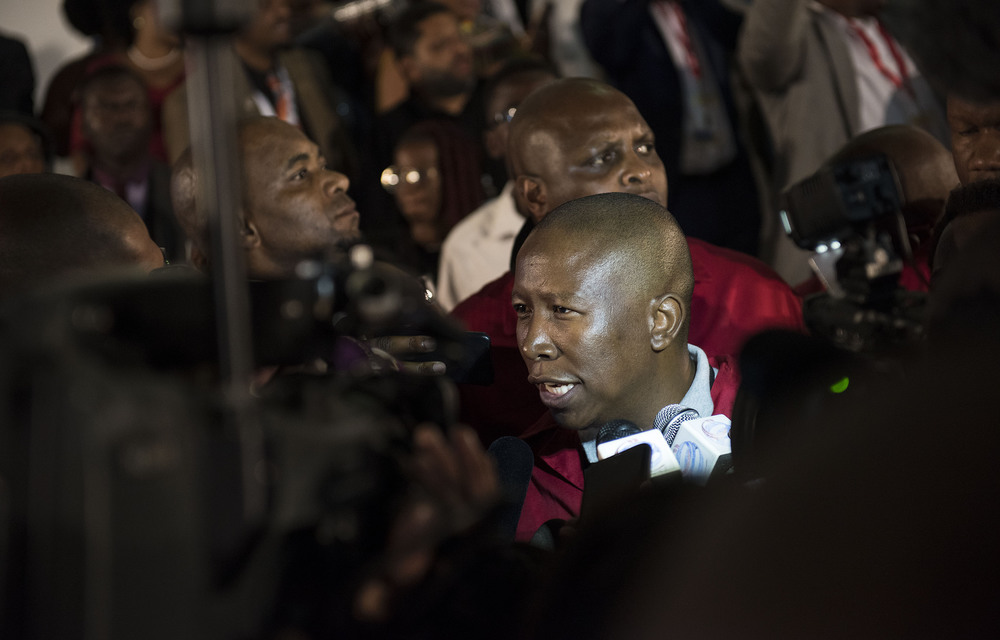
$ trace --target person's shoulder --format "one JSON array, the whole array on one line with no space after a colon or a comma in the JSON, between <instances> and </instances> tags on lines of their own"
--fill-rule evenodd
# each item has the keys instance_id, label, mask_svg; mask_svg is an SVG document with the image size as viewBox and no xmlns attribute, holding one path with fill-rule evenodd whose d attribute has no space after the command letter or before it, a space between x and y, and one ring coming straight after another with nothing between
<instances>
[{"instance_id":1,"label":"person's shoulder","mask_svg":"<svg viewBox=\"0 0 1000 640\"><path fill-rule=\"evenodd\" d=\"M442 246L442 255L449 250L453 251L465 249L468 240L483 233L482 228L487 222L495 205L495 198L486 201L466 216L457 222L447 235Z\"/></svg>"},{"instance_id":2,"label":"person's shoulder","mask_svg":"<svg viewBox=\"0 0 1000 640\"><path fill-rule=\"evenodd\" d=\"M710 271L712 276L717 277L728 276L731 280L737 277L746 278L752 278L761 282L767 282L778 288L791 290L788 284L770 267L759 259L741 252L717 246L696 238L688 237L687 241L697 281L699 271L705 272Z\"/></svg>"},{"instance_id":3,"label":"person's shoulder","mask_svg":"<svg viewBox=\"0 0 1000 640\"><path fill-rule=\"evenodd\" d=\"M514 279L512 272L508 272L485 285L478 291L461 302L452 310L451 315L464 322L468 330L485 330L477 328L487 324L493 324L502 323L502 319L506 313L510 311L511 306L510 302Z\"/></svg>"}]
</instances>

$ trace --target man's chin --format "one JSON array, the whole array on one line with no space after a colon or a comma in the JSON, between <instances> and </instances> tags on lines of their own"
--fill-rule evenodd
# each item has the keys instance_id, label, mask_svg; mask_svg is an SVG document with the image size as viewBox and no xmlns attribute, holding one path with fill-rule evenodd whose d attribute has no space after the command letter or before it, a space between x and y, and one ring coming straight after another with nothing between
<instances>
[{"instance_id":1,"label":"man's chin","mask_svg":"<svg viewBox=\"0 0 1000 640\"><path fill-rule=\"evenodd\" d=\"M449 98L464 94L471 93L475 87L476 80L474 75L467 78L450 76L430 79L426 82L423 88L424 93L442 98Z\"/></svg>"},{"instance_id":2,"label":"man's chin","mask_svg":"<svg viewBox=\"0 0 1000 640\"><path fill-rule=\"evenodd\" d=\"M566 412L557 411L550 409L550 411L556 424L565 429L579 432L581 436L581 440L593 439L597 434L601 425L596 425L591 421L583 420Z\"/></svg>"}]
</instances>

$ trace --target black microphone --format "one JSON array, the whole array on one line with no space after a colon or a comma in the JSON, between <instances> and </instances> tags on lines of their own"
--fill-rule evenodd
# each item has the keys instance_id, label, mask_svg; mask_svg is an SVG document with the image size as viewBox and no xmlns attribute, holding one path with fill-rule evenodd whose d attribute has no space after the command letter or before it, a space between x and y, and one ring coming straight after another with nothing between
<instances>
[{"instance_id":1,"label":"black microphone","mask_svg":"<svg viewBox=\"0 0 1000 640\"><path fill-rule=\"evenodd\" d=\"M511 436L504 436L494 441L488 448L488 454L492 456L496 462L499 481L505 501L497 513L497 525L499 534L506 540L514 540L527 491L531 478L534 461L533 454L529 445L521 439Z\"/></svg>"},{"instance_id":2,"label":"black microphone","mask_svg":"<svg viewBox=\"0 0 1000 640\"><path fill-rule=\"evenodd\" d=\"M673 405L669 405L660 410L654 419L654 425L663 435L669 446L672 446L682 422L700 417L696 410L677 404Z\"/></svg>"}]
</instances>

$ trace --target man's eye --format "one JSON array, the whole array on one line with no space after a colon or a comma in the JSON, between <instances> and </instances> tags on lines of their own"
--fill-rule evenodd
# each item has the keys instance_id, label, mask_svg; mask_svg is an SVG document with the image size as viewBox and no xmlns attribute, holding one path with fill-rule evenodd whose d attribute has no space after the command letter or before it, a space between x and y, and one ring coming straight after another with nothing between
<instances>
[{"instance_id":1,"label":"man's eye","mask_svg":"<svg viewBox=\"0 0 1000 640\"><path fill-rule=\"evenodd\" d=\"M304 180L308 176L309 170L305 168L303 168L293 174L292 179L297 181Z\"/></svg>"},{"instance_id":2,"label":"man's eye","mask_svg":"<svg viewBox=\"0 0 1000 640\"><path fill-rule=\"evenodd\" d=\"M652 144L648 143L640 143L635 149L637 154L643 155L647 155L651 153L653 148Z\"/></svg>"},{"instance_id":3,"label":"man's eye","mask_svg":"<svg viewBox=\"0 0 1000 640\"><path fill-rule=\"evenodd\" d=\"M588 164L592 167L600 168L612 163L616 156L614 151L607 151L591 158Z\"/></svg>"},{"instance_id":4,"label":"man's eye","mask_svg":"<svg viewBox=\"0 0 1000 640\"><path fill-rule=\"evenodd\" d=\"M553 308L553 312L558 315L564 315L572 313L572 310L563 306L555 305Z\"/></svg>"},{"instance_id":5,"label":"man's eye","mask_svg":"<svg viewBox=\"0 0 1000 640\"><path fill-rule=\"evenodd\" d=\"M522 316L527 314L527 306L522 303L513 303L513 310L518 316Z\"/></svg>"}]
</instances>

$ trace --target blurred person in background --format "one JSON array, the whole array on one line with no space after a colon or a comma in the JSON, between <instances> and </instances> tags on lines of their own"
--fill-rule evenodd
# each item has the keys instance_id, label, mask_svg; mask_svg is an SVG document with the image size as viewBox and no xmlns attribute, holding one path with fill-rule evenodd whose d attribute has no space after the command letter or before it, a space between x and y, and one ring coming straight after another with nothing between
<instances>
[{"instance_id":1,"label":"blurred person in background","mask_svg":"<svg viewBox=\"0 0 1000 640\"><path fill-rule=\"evenodd\" d=\"M105 66L100 68L85 79L80 89L82 133L91 150L85 178L110 190L128 203L143 219L153 240L163 248L169 260L180 263L185 257L184 237L173 215L170 197L170 171L166 164L152 157L149 140L152 134L152 116L147 92L141 79L126 67Z\"/></svg>"},{"instance_id":2,"label":"blurred person in background","mask_svg":"<svg viewBox=\"0 0 1000 640\"><path fill-rule=\"evenodd\" d=\"M13 112L0 112L0 177L9 175L46 172L51 171L53 153L51 140L44 125L34 118Z\"/></svg>"},{"instance_id":3,"label":"blurred person in background","mask_svg":"<svg viewBox=\"0 0 1000 640\"><path fill-rule=\"evenodd\" d=\"M394 262L409 267L434 286L436 281L442 242L451 229L483 201L483 196L475 143L450 121L426 120L416 125L405 133L397 145L394 155L394 163L382 173L382 183L393 196L399 211L409 227L409 242L398 248Z\"/></svg>"}]
</instances>

